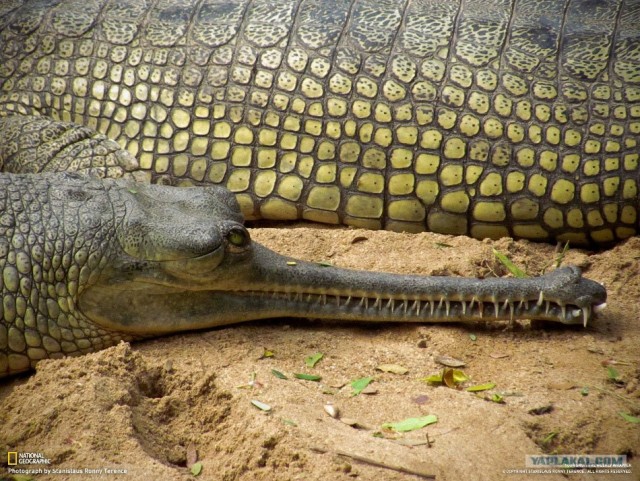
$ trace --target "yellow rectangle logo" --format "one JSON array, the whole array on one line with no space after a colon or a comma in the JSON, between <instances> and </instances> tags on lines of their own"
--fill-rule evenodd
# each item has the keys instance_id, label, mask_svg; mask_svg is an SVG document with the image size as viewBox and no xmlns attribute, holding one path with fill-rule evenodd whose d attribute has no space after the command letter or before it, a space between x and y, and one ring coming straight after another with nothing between
<instances>
[{"instance_id":1,"label":"yellow rectangle logo","mask_svg":"<svg viewBox=\"0 0 640 481\"><path fill-rule=\"evenodd\" d=\"M18 464L17 459L18 461L18 453L16 452L8 452L7 455L8 461L8 465L13 466L17 465Z\"/></svg>"}]
</instances>

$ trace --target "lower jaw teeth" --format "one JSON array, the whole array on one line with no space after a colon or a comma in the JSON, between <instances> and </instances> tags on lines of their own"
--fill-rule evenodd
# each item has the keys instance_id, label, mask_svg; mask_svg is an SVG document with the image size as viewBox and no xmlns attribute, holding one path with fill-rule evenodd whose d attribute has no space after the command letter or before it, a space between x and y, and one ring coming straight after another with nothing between
<instances>
[{"instance_id":1,"label":"lower jaw teeth","mask_svg":"<svg viewBox=\"0 0 640 481\"><path fill-rule=\"evenodd\" d=\"M396 318L400 321L406 318L413 321L417 318L443 320L450 318L454 320L483 320L502 319L506 320L525 319L546 319L569 323L578 323L581 319L585 325L592 315L589 307L582 309L576 307L557 304L547 299L527 300L481 301L475 298L468 301L451 301L443 297L437 300L404 299L377 297L341 296L324 293L270 292L271 299L280 299L290 302L331 306L355 314L360 314L365 318L367 314L372 313L389 317L390 322ZM604 306L597 306L593 311L600 311Z\"/></svg>"}]
</instances>

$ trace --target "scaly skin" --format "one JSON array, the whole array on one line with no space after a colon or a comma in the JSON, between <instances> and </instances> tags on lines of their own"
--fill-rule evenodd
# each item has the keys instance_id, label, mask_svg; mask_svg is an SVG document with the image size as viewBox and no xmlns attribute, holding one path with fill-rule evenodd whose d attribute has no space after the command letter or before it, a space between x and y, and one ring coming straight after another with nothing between
<instances>
[{"instance_id":1,"label":"scaly skin","mask_svg":"<svg viewBox=\"0 0 640 481\"><path fill-rule=\"evenodd\" d=\"M95 351L119 342L175 332L280 316L403 322L437 322L463 320L540 319L570 324L585 323L592 317L593 309L605 302L606 292L600 284L581 277L577 268L563 268L543 277L527 279L468 279L382 274L327 267L286 258L250 241L237 203L230 192L217 187L186 189L142 184L126 180L100 180L75 174L0 175L0 288L4 305L0 322L0 377L31 369L41 360Z\"/></svg>"},{"instance_id":2,"label":"scaly skin","mask_svg":"<svg viewBox=\"0 0 640 481\"><path fill-rule=\"evenodd\" d=\"M0 116L15 114L2 126L3 161L19 172L77 168L117 176L131 169L135 161L121 154L88 167L93 151L78 149L73 140L103 133L139 160L139 173L155 182L183 185L218 183L235 193L246 218L299 219L410 231L424 230L493 238L509 236L540 240L570 240L572 244L609 243L638 233L640 109L640 0L333 0L239 0L228 3L210 0L154 1L87 0L9 1L0 4ZM57 120L84 126L78 137L72 127ZM37 113L52 120L39 121L32 119Z\"/></svg>"}]
</instances>

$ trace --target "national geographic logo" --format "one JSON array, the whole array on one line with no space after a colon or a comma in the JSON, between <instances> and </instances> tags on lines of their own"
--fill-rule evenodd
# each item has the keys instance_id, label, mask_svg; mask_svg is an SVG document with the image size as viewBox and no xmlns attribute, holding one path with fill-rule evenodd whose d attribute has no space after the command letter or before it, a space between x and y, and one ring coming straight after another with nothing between
<instances>
[{"instance_id":1,"label":"national geographic logo","mask_svg":"<svg viewBox=\"0 0 640 481\"><path fill-rule=\"evenodd\" d=\"M38 452L27 452L9 451L7 454L7 471L9 475L25 475L30 477L36 475L80 475L85 477L89 475L103 476L104 475L127 475L129 471L125 468L115 467L101 467L61 468L51 467L51 460L42 453ZM0 472L0 481L7 479L15 479L12 477L4 478Z\"/></svg>"},{"instance_id":2,"label":"national geographic logo","mask_svg":"<svg viewBox=\"0 0 640 481\"><path fill-rule=\"evenodd\" d=\"M7 452L7 462L8 466L27 465L51 465L51 460L45 457L43 453L37 452Z\"/></svg>"}]
</instances>

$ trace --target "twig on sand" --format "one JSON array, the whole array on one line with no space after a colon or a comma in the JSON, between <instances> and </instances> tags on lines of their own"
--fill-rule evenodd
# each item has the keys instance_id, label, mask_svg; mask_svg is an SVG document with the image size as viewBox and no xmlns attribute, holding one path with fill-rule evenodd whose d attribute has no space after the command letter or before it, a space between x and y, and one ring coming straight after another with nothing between
<instances>
[{"instance_id":1,"label":"twig on sand","mask_svg":"<svg viewBox=\"0 0 640 481\"><path fill-rule=\"evenodd\" d=\"M427 479L435 480L436 476L433 474L426 473L420 470L413 469L406 467L393 464L380 460L375 459L338 449L332 450L327 449L317 446L312 446L310 449L317 452L323 453L334 454L347 457L360 462L374 466L414 475Z\"/></svg>"},{"instance_id":2,"label":"twig on sand","mask_svg":"<svg viewBox=\"0 0 640 481\"><path fill-rule=\"evenodd\" d=\"M632 399L619 394L609 389L604 388L602 387L594 386L590 386L590 387L599 391L617 398L623 401L625 401L633 405L634 406L638 406L636 402Z\"/></svg>"}]
</instances>

